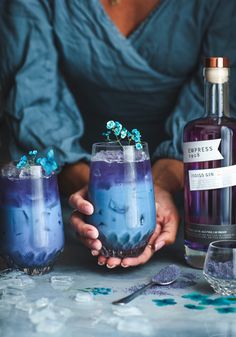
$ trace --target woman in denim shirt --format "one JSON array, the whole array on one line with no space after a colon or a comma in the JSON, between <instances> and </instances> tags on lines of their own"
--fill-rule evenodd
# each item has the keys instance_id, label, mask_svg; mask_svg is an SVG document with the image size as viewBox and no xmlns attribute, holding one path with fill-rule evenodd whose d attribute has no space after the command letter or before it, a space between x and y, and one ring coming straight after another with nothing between
<instances>
[{"instance_id":1,"label":"woman in denim shirt","mask_svg":"<svg viewBox=\"0 0 236 337\"><path fill-rule=\"evenodd\" d=\"M0 109L4 134L2 144L8 151L11 159L17 159L22 154L33 148L43 150L53 146L61 168L60 183L63 193L71 194L70 201L71 205L82 213L89 214L93 211L92 205L86 200L91 144L100 140L106 121L113 119L119 121L129 129L136 128L140 130L144 140L148 142L152 157L157 209L157 223L156 230L144 252L139 257L126 259L108 258L98 254L101 246L96 229L82 220L75 212L72 216L71 222L83 241L92 251L92 255L98 255L98 264L105 264L111 268L120 265L126 267L144 263L159 249L175 240L179 219L172 197L175 192L183 187L182 136L183 127L189 120L203 116L203 86L201 62L203 56L229 56L231 63L231 93L235 92L236 83L235 79L236 45L235 39L236 23L236 4L233 0L71 0L0 0L0 85L2 105ZM231 114L236 116L235 95L231 99Z\"/></svg>"}]
</instances>

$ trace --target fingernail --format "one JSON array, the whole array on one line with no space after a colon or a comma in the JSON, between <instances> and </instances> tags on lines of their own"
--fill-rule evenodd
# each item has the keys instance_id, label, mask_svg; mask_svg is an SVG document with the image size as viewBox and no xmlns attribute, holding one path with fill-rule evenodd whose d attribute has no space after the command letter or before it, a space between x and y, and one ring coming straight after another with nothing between
<instances>
[{"instance_id":1,"label":"fingernail","mask_svg":"<svg viewBox=\"0 0 236 337\"><path fill-rule=\"evenodd\" d=\"M106 267L110 269L112 269L116 267L116 265L112 265L106 264Z\"/></svg>"},{"instance_id":2,"label":"fingernail","mask_svg":"<svg viewBox=\"0 0 236 337\"><path fill-rule=\"evenodd\" d=\"M155 251L157 251L161 249L165 244L165 241L159 241L161 242L157 242L154 247Z\"/></svg>"},{"instance_id":3,"label":"fingernail","mask_svg":"<svg viewBox=\"0 0 236 337\"><path fill-rule=\"evenodd\" d=\"M121 263L121 266L125 268L129 267L129 265Z\"/></svg>"},{"instance_id":4,"label":"fingernail","mask_svg":"<svg viewBox=\"0 0 236 337\"><path fill-rule=\"evenodd\" d=\"M82 211L87 214L89 215L92 214L93 210L92 206L88 204L84 204L82 207Z\"/></svg>"},{"instance_id":5,"label":"fingernail","mask_svg":"<svg viewBox=\"0 0 236 337\"><path fill-rule=\"evenodd\" d=\"M98 265L102 266L106 263L103 262L98 261Z\"/></svg>"},{"instance_id":6,"label":"fingernail","mask_svg":"<svg viewBox=\"0 0 236 337\"><path fill-rule=\"evenodd\" d=\"M88 230L87 233L87 237L89 237L91 239L97 239L98 235L96 232L95 234L93 230Z\"/></svg>"},{"instance_id":7,"label":"fingernail","mask_svg":"<svg viewBox=\"0 0 236 337\"><path fill-rule=\"evenodd\" d=\"M93 256L97 256L99 254L98 251L94 250L92 250L91 253Z\"/></svg>"}]
</instances>

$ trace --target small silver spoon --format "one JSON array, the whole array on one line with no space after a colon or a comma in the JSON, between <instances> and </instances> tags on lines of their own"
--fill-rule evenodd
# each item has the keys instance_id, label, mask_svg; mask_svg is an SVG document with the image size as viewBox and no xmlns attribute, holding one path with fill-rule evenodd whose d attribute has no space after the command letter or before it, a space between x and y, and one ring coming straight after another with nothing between
<instances>
[{"instance_id":1,"label":"small silver spoon","mask_svg":"<svg viewBox=\"0 0 236 337\"><path fill-rule=\"evenodd\" d=\"M153 276L150 282L131 294L125 297L118 300L112 302L112 304L121 304L121 305L129 303L131 301L139 295L144 291L150 287L154 285L159 285L164 286L169 285L175 282L179 276L180 274L180 269L178 266L174 265L168 265L160 270L157 274Z\"/></svg>"}]
</instances>

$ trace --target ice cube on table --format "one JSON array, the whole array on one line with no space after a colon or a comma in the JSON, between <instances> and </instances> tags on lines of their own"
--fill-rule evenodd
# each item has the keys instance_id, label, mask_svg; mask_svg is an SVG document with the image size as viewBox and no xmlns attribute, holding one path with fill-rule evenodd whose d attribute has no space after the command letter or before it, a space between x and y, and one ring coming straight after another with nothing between
<instances>
[{"instance_id":1,"label":"ice cube on table","mask_svg":"<svg viewBox=\"0 0 236 337\"><path fill-rule=\"evenodd\" d=\"M14 288L8 287L4 289L3 292L1 300L3 304L4 303L15 304L21 301L25 300L25 296L22 290Z\"/></svg>"},{"instance_id":2,"label":"ice cube on table","mask_svg":"<svg viewBox=\"0 0 236 337\"><path fill-rule=\"evenodd\" d=\"M23 299L23 300L16 303L15 306L16 309L21 310L27 312L29 312L32 308L34 304L35 303L30 302L25 299Z\"/></svg>"},{"instance_id":3,"label":"ice cube on table","mask_svg":"<svg viewBox=\"0 0 236 337\"><path fill-rule=\"evenodd\" d=\"M120 307L116 307L113 311L114 315L122 317L133 316L142 316L143 314L140 310L139 308L132 306L122 306Z\"/></svg>"},{"instance_id":4,"label":"ice cube on table","mask_svg":"<svg viewBox=\"0 0 236 337\"><path fill-rule=\"evenodd\" d=\"M36 325L36 331L39 332L44 332L48 334L53 334L62 329L64 325L62 322L50 320L49 319L45 319L45 320Z\"/></svg>"},{"instance_id":5,"label":"ice cube on table","mask_svg":"<svg viewBox=\"0 0 236 337\"><path fill-rule=\"evenodd\" d=\"M117 325L117 329L121 331L130 332L136 334L147 336L149 336L153 334L153 329L148 320L144 318L140 318L137 320L135 320L127 318L125 319L123 318L122 320L121 318Z\"/></svg>"},{"instance_id":6,"label":"ice cube on table","mask_svg":"<svg viewBox=\"0 0 236 337\"><path fill-rule=\"evenodd\" d=\"M73 282L73 278L71 276L61 275L55 275L57 276L52 276L50 280L51 284L54 289L61 290L66 290L70 288Z\"/></svg>"},{"instance_id":7,"label":"ice cube on table","mask_svg":"<svg viewBox=\"0 0 236 337\"><path fill-rule=\"evenodd\" d=\"M22 276L18 276L15 278L9 278L11 279L7 280L8 284L9 287L19 289L27 289L31 288L35 286L35 281L33 279L26 275Z\"/></svg>"},{"instance_id":8,"label":"ice cube on table","mask_svg":"<svg viewBox=\"0 0 236 337\"><path fill-rule=\"evenodd\" d=\"M72 314L71 310L67 308L60 307L56 307L53 303L50 303L47 307L39 308L32 308L29 312L29 317L32 323L37 324L44 322L49 319L49 320L61 322L65 322Z\"/></svg>"},{"instance_id":9,"label":"ice cube on table","mask_svg":"<svg viewBox=\"0 0 236 337\"><path fill-rule=\"evenodd\" d=\"M49 304L50 303L48 298L43 297L39 299L35 302L35 307L38 308L44 308L48 306Z\"/></svg>"},{"instance_id":10,"label":"ice cube on table","mask_svg":"<svg viewBox=\"0 0 236 337\"><path fill-rule=\"evenodd\" d=\"M75 296L75 301L79 303L89 303L93 302L93 295L91 293L85 292L79 291L81 292L77 292Z\"/></svg>"},{"instance_id":11,"label":"ice cube on table","mask_svg":"<svg viewBox=\"0 0 236 337\"><path fill-rule=\"evenodd\" d=\"M0 315L1 319L7 318L9 317L9 313L12 308L12 307L11 303L6 303L4 300L4 303L1 299L0 304Z\"/></svg>"}]
</instances>

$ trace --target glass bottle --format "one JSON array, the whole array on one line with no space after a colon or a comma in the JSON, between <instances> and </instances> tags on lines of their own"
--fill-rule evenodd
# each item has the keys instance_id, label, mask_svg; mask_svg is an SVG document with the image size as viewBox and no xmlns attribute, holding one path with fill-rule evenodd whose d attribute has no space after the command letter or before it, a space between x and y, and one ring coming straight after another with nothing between
<instances>
[{"instance_id":1,"label":"glass bottle","mask_svg":"<svg viewBox=\"0 0 236 337\"><path fill-rule=\"evenodd\" d=\"M210 242L218 240L236 239L236 124L236 120L229 117L229 99L228 95L229 73L229 60L224 57L211 57L205 59L204 75L205 85L205 117L190 122L185 126L183 138L185 188L184 186L185 212L184 220L185 230L185 258L188 264L196 268L203 268L206 252Z\"/></svg>"}]
</instances>

